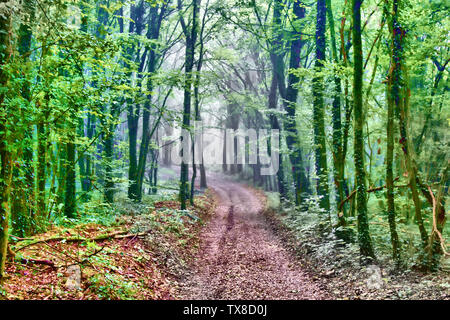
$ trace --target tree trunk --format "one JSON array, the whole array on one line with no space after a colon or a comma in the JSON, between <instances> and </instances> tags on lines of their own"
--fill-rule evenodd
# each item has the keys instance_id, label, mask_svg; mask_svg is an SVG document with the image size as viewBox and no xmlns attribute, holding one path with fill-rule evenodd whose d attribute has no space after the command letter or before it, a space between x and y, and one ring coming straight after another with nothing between
<instances>
[{"instance_id":1,"label":"tree trunk","mask_svg":"<svg viewBox=\"0 0 450 320\"><path fill-rule=\"evenodd\" d=\"M78 158L79 158L78 162L80 171L80 177L79 175L80 183L83 192L82 201L88 201L90 198L90 192L92 189L92 181L91 156L88 151L83 149L83 154L79 154ZM85 131L84 120L80 119L78 127L79 127L78 135L87 137L90 142L93 137L95 128L94 124L95 120L94 116L89 113L87 115L86 132L85 136Z\"/></svg>"},{"instance_id":2,"label":"tree trunk","mask_svg":"<svg viewBox=\"0 0 450 320\"><path fill-rule=\"evenodd\" d=\"M363 75L363 58L361 32L361 0L352 0L353 14L354 68L354 82L353 86L354 102L354 156L356 176L356 188L357 192L356 201L357 201L358 237L361 254L366 257L375 258L369 231L368 215L367 210L366 188L364 158L364 145L363 128L365 121L363 111L362 99Z\"/></svg>"},{"instance_id":3,"label":"tree trunk","mask_svg":"<svg viewBox=\"0 0 450 320\"><path fill-rule=\"evenodd\" d=\"M388 108L387 123L387 140L386 163L386 187L387 207L388 207L387 211L390 230L392 248L393 252L393 258L398 268L400 261L400 244L396 227L396 219L394 197L394 184L393 165L394 143L394 108L393 103L391 86L389 86L387 92L387 104Z\"/></svg>"},{"instance_id":4,"label":"tree trunk","mask_svg":"<svg viewBox=\"0 0 450 320\"><path fill-rule=\"evenodd\" d=\"M194 63L194 59L195 47L197 36L198 20L199 8L201 0L193 0L193 8L192 25L191 30L188 31L187 27L184 22L184 20L180 11L180 19L186 39L185 64L184 100L183 105L183 120L182 129L190 132L191 104L191 93L193 78L192 72ZM186 210L186 200L189 196L188 192L189 188L188 183L188 164L184 160L184 155L182 154L181 170L180 175L180 194L179 194L182 210ZM181 1L178 0L178 7L181 12Z\"/></svg>"},{"instance_id":5,"label":"tree trunk","mask_svg":"<svg viewBox=\"0 0 450 320\"><path fill-rule=\"evenodd\" d=\"M204 52L204 31L206 24L206 19L208 10L209 0L208 0L202 20L202 24L199 36L199 44L200 44L198 61L197 63L196 74L194 82L194 99L195 119L198 123L201 121L200 104L200 95L199 91ZM194 198L195 181L197 173L197 170L195 162L195 140L193 140L192 149L193 168L193 172L191 182L191 204L194 205ZM201 162L199 166L200 170L200 188L206 188L207 186L205 168L203 162L203 141L201 141L200 144L202 152L201 157ZM203 128L201 128L202 132L199 139L203 139Z\"/></svg>"},{"instance_id":6,"label":"tree trunk","mask_svg":"<svg viewBox=\"0 0 450 320\"><path fill-rule=\"evenodd\" d=\"M323 71L323 64L325 60L325 49L326 39L325 35L326 19L326 5L325 0L317 0L316 43L316 53L315 70L316 74L313 79L313 105L314 131L315 157L316 173L318 177L317 186L317 194L321 197L320 204L322 208L328 211L330 207L329 201L328 180L327 159L325 135L325 131L323 91L323 76L319 74Z\"/></svg>"},{"instance_id":7,"label":"tree trunk","mask_svg":"<svg viewBox=\"0 0 450 320\"><path fill-rule=\"evenodd\" d=\"M37 196L37 206L38 218L39 222L46 214L46 182L47 150L47 132L45 124L47 120L46 111L41 109L41 118L37 126L37 139L38 143L37 152L37 185L38 189ZM45 99L47 100L48 96L46 95ZM47 108L48 106L44 107Z\"/></svg>"},{"instance_id":8,"label":"tree trunk","mask_svg":"<svg viewBox=\"0 0 450 320\"><path fill-rule=\"evenodd\" d=\"M105 172L104 177L105 175L104 188L104 198L106 202L110 204L114 202L114 185L112 173L113 170L112 165L113 156L114 136L114 129L112 125L104 132L103 144L104 146L104 154Z\"/></svg>"},{"instance_id":9,"label":"tree trunk","mask_svg":"<svg viewBox=\"0 0 450 320\"><path fill-rule=\"evenodd\" d=\"M128 191L128 197L132 200L137 200L137 172L138 168L137 151L137 144L138 126L140 114L140 108L139 104L135 105L133 104L131 99L127 99L126 103L128 107L127 114L127 118L129 134L129 165L128 178L129 182ZM139 35L142 31L143 27L141 23L143 14L144 14L143 1L140 1L137 6L131 4L130 13L129 34L135 33ZM136 50L135 45L127 49L127 58L131 60L135 59L134 56L136 54L138 59L142 58L138 70L138 82L142 76L146 54L145 51L141 58L140 56L140 50ZM130 68L130 66L127 62L123 62L126 68ZM129 77L131 80L131 72L129 72ZM121 27L122 31L123 33L123 27Z\"/></svg>"},{"instance_id":10,"label":"tree trunk","mask_svg":"<svg viewBox=\"0 0 450 320\"><path fill-rule=\"evenodd\" d=\"M337 205L345 198L344 191L344 179L345 161L343 151L342 129L341 116L341 92L342 90L341 79L335 70L334 79L334 88L332 108L333 145L334 180L336 191L336 201ZM331 0L326 0L326 7L330 33L330 41L333 59L336 66L339 64L339 60L337 52L335 29L334 18L332 8ZM343 226L346 225L345 216L345 205L342 212L338 212L339 225Z\"/></svg>"},{"instance_id":11,"label":"tree trunk","mask_svg":"<svg viewBox=\"0 0 450 320\"><path fill-rule=\"evenodd\" d=\"M223 142L222 147L223 145L222 156L222 170L225 174L228 170L227 159L227 152L226 154L227 145L226 128L223 131Z\"/></svg>"},{"instance_id":12,"label":"tree trunk","mask_svg":"<svg viewBox=\"0 0 450 320\"><path fill-rule=\"evenodd\" d=\"M295 74L291 73L289 75L287 89L285 82L285 70L282 51L281 16L281 12L283 5L280 0L276 0L273 11L274 37L272 46L274 46L270 55L274 71L276 75L279 92L283 102L284 108L287 114L284 118L284 128L286 132L286 143L290 153L289 154L292 166L292 170L294 178L295 194L296 204L301 204L306 195L310 194L310 185L304 169L302 152L299 146L299 140L295 118L298 90L295 86L299 80ZM290 53L290 69L297 69L300 64L300 54L303 44L301 35L296 35L291 44ZM294 4L294 12L299 20L305 17L305 9L303 3L297 0Z\"/></svg>"},{"instance_id":13,"label":"tree trunk","mask_svg":"<svg viewBox=\"0 0 450 320\"><path fill-rule=\"evenodd\" d=\"M128 134L129 142L129 166L128 177L129 181L128 196L130 199L135 200L137 195L137 136L139 115L139 111L137 108L136 111L130 101L128 104L128 112L127 117L129 136Z\"/></svg>"},{"instance_id":14,"label":"tree trunk","mask_svg":"<svg viewBox=\"0 0 450 320\"><path fill-rule=\"evenodd\" d=\"M393 0L393 13L391 30L392 34L393 44L391 66L391 75L390 80L392 88L392 98L397 116L399 121L400 133L400 141L406 162L409 183L415 208L415 216L421 236L423 247L426 248L428 241L428 235L425 229L421 209L421 201L416 183L417 171L417 166L414 159L414 150L412 144L409 128L409 96L410 92L407 79L407 71L403 61L403 43L406 33L398 21L399 0Z\"/></svg>"},{"instance_id":15,"label":"tree trunk","mask_svg":"<svg viewBox=\"0 0 450 320\"><path fill-rule=\"evenodd\" d=\"M0 93L0 158L1 162L0 173L0 258L0 284L4 277L5 263L7 259L7 253L9 233L10 207L10 199L12 175L12 155L10 149L8 135L7 118L5 117L8 113L8 108L5 102L5 96L7 91L3 90ZM0 85L4 88L8 88L9 74L5 71L5 67L12 55L11 36L12 30L10 13L8 7L4 7L2 14L0 16L0 51ZM0 4L4 6L8 1L4 0L0 0Z\"/></svg>"},{"instance_id":16,"label":"tree trunk","mask_svg":"<svg viewBox=\"0 0 450 320\"><path fill-rule=\"evenodd\" d=\"M286 198L287 194L285 189L285 185L282 159L282 154L280 150L276 150L278 153L279 168L277 172L278 191L280 195L280 200L282 201ZM269 94L268 108L273 111L277 110L277 85L278 87L276 75L272 71L272 79ZM278 119L276 115L272 113L269 114L271 129L276 130L280 131L280 125ZM281 150L281 132L280 132L278 144Z\"/></svg>"},{"instance_id":17,"label":"tree trunk","mask_svg":"<svg viewBox=\"0 0 450 320\"><path fill-rule=\"evenodd\" d=\"M16 233L21 236L25 236L34 232L34 205L33 207L35 184L34 178L33 155L33 131L28 129L25 133L25 139L26 143L23 149L23 166L21 169L24 173L25 179L14 179L19 177L21 171L17 168L13 170L13 182L11 211L12 221L15 224L14 229ZM29 62L32 36L31 24L34 18L34 1L26 0L23 4L24 11L30 16L25 23L20 24L19 32L18 51L22 58L24 63ZM22 96L28 104L31 98L31 92L29 83L25 82L21 90ZM25 113L22 117L25 118Z\"/></svg>"},{"instance_id":18,"label":"tree trunk","mask_svg":"<svg viewBox=\"0 0 450 320\"><path fill-rule=\"evenodd\" d=\"M352 122L353 104L354 103L350 101L351 97L349 95L349 82L347 76L344 81L344 86L343 90L344 94L344 98L343 102L344 108L344 116L342 144L342 159L344 168L343 175L345 172L345 164L348 146L348 142L350 130L350 126ZM341 25L339 30L340 38L340 56L342 57L343 65L348 68L349 62L348 64L349 49L351 45L351 33L350 28L347 34L348 34L347 42L346 44L345 37L346 11L348 0L345 0L344 6L341 19ZM349 187L346 180L344 175L343 185L345 197L349 195ZM345 206L343 209L343 213L345 216ZM351 207L352 213L355 211ZM353 208L355 203L352 203Z\"/></svg>"},{"instance_id":19,"label":"tree trunk","mask_svg":"<svg viewBox=\"0 0 450 320\"><path fill-rule=\"evenodd\" d=\"M448 186L449 182L448 177L448 171L450 162L447 162L447 165L441 173L440 180L436 197L434 198L433 209L433 226L431 234L429 240L428 252L429 258L428 256L429 269L433 271L437 271L441 257L444 252L443 247L444 238L443 237L443 233L446 221L445 206L447 194L446 189L448 190ZM429 188L430 195L431 197L431 188Z\"/></svg>"},{"instance_id":20,"label":"tree trunk","mask_svg":"<svg viewBox=\"0 0 450 320\"><path fill-rule=\"evenodd\" d=\"M156 129L158 123L155 124L155 128L151 130L150 125L150 112L152 96L148 94L146 103L143 112L143 129L141 145L140 144L139 159L136 175L136 200L141 202L142 196L142 189L145 172L146 162L150 143L152 136ZM161 6L157 5L150 8L149 19L149 27L147 35L147 38L151 40L157 40L159 36L162 20L166 7L166 3ZM154 44L150 46L148 66L148 74L153 75L155 71L158 58L157 49L159 48ZM152 92L154 88L153 82L150 76L147 83L147 91Z\"/></svg>"},{"instance_id":21,"label":"tree trunk","mask_svg":"<svg viewBox=\"0 0 450 320\"><path fill-rule=\"evenodd\" d=\"M75 143L72 141L75 141L75 137L74 132L71 132L67 139L71 142L66 144L66 156L67 154L66 163L66 176L65 189L64 208L64 212L66 216L70 218L74 218L76 209L76 175L75 171L76 167L75 160ZM70 130L75 130L75 128L71 128Z\"/></svg>"}]
</instances>

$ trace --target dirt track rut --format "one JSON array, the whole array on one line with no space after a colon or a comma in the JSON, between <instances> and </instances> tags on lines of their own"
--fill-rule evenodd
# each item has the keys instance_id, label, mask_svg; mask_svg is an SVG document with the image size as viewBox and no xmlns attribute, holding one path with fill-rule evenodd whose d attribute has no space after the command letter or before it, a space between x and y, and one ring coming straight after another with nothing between
<instances>
[{"instance_id":1,"label":"dirt track rut","mask_svg":"<svg viewBox=\"0 0 450 320\"><path fill-rule=\"evenodd\" d=\"M262 213L263 207L261 200L253 190L242 185L219 177L209 178L209 185L218 195L218 204L215 214L201 233L201 246L191 271L181 283L179 298L186 299L323 299L325 295L318 286L302 269L294 257L283 246L279 238L274 234Z\"/></svg>"}]
</instances>

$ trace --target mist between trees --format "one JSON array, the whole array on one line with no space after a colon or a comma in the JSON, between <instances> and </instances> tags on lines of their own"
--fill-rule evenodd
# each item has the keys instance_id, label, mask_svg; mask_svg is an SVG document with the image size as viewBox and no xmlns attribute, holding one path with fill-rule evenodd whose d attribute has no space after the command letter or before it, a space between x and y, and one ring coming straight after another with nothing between
<instances>
[{"instance_id":1,"label":"mist between trees","mask_svg":"<svg viewBox=\"0 0 450 320\"><path fill-rule=\"evenodd\" d=\"M162 141L169 141L165 145L172 144L171 153L171 160L174 165L179 165L183 162L187 164L203 165L241 165L246 164L250 165L261 164L261 175L274 175L278 172L279 166L279 130L256 129L240 129L236 130L232 129L204 128L202 122L195 122L195 127L190 130L175 130L174 134L168 137L162 136ZM176 131L182 131L178 134Z\"/></svg>"}]
</instances>

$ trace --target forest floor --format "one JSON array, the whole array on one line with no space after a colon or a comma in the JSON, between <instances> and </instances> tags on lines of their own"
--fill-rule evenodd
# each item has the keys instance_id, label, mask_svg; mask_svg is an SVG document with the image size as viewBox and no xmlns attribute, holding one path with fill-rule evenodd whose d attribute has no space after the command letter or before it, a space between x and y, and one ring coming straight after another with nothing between
<instances>
[{"instance_id":1,"label":"forest floor","mask_svg":"<svg viewBox=\"0 0 450 320\"><path fill-rule=\"evenodd\" d=\"M330 247L328 240L317 237L300 240L284 220L282 213L268 209L268 199L265 193L218 174L211 173L208 178L209 189L196 197L196 204L185 211L179 210L179 203L174 200L157 201L149 206L130 207L117 217L115 225L109 226L93 223L81 224L70 227L55 226L45 233L36 236L31 239L13 242L12 249L16 251L16 259L7 264L7 278L0 292L0 299L242 299L450 299L449 273L423 274L417 272L391 273L386 269L375 266L379 272L380 281L371 284L367 280L374 276L374 270L370 275L366 266L355 263L350 266L339 264L339 252L335 247L320 257L305 244Z\"/></svg>"},{"instance_id":2,"label":"forest floor","mask_svg":"<svg viewBox=\"0 0 450 320\"><path fill-rule=\"evenodd\" d=\"M341 240L327 228L329 221L317 222L317 212L300 212L288 213L279 208L275 209L269 206L262 212L275 234L281 239L283 244L302 262L302 268L312 275L312 279L328 293L329 299L346 300L450 300L450 274L447 263L441 262L441 268L435 272L422 271L419 257L411 258L416 262L407 268L404 263L400 269L396 269L393 263L389 252L382 252L379 247L376 253L378 260L371 262L365 262L360 259L359 247L356 241L346 242ZM403 260L407 258L404 252Z\"/></svg>"},{"instance_id":3,"label":"forest floor","mask_svg":"<svg viewBox=\"0 0 450 320\"><path fill-rule=\"evenodd\" d=\"M174 299L177 285L177 279L181 277L198 248L198 235L205 223L214 212L216 199L206 190L205 194L197 196L195 206L189 206L187 211L179 210L179 203L173 200L157 201L148 207L129 204L125 214L118 214L114 225L108 226L96 223L79 224L71 227L52 226L48 231L32 238L12 243L12 249L16 252L15 259L7 263L6 278L0 289L0 299L37 300L87 300L110 299L117 300Z\"/></svg>"},{"instance_id":4,"label":"forest floor","mask_svg":"<svg viewBox=\"0 0 450 320\"><path fill-rule=\"evenodd\" d=\"M319 230L299 236L299 232L287 224L282 215L272 210L266 210L264 214L272 227L273 232L282 239L283 243L291 250L302 264L303 268L308 271L321 288L328 293L329 299L338 300L450 300L450 274L448 270L440 270L436 272L424 272L419 269L406 269L396 270L393 266L380 260L371 264L363 263L358 259L359 251L356 244L343 245L327 236L320 235Z\"/></svg>"}]
</instances>

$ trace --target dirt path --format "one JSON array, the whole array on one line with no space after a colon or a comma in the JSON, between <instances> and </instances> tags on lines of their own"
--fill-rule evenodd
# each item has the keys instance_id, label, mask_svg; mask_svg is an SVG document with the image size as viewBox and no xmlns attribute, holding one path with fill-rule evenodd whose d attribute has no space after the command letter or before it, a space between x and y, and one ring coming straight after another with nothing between
<instances>
[{"instance_id":1,"label":"dirt path","mask_svg":"<svg viewBox=\"0 0 450 320\"><path fill-rule=\"evenodd\" d=\"M215 190L219 197L219 201L216 213L202 232L201 245L198 256L192 269L180 286L180 298L185 299L323 299L325 295L300 267L294 258L282 245L280 241L273 233L268 223L261 213L262 207L261 201L252 190L237 183L228 181L216 176L208 179L209 186Z\"/></svg>"}]
</instances>

